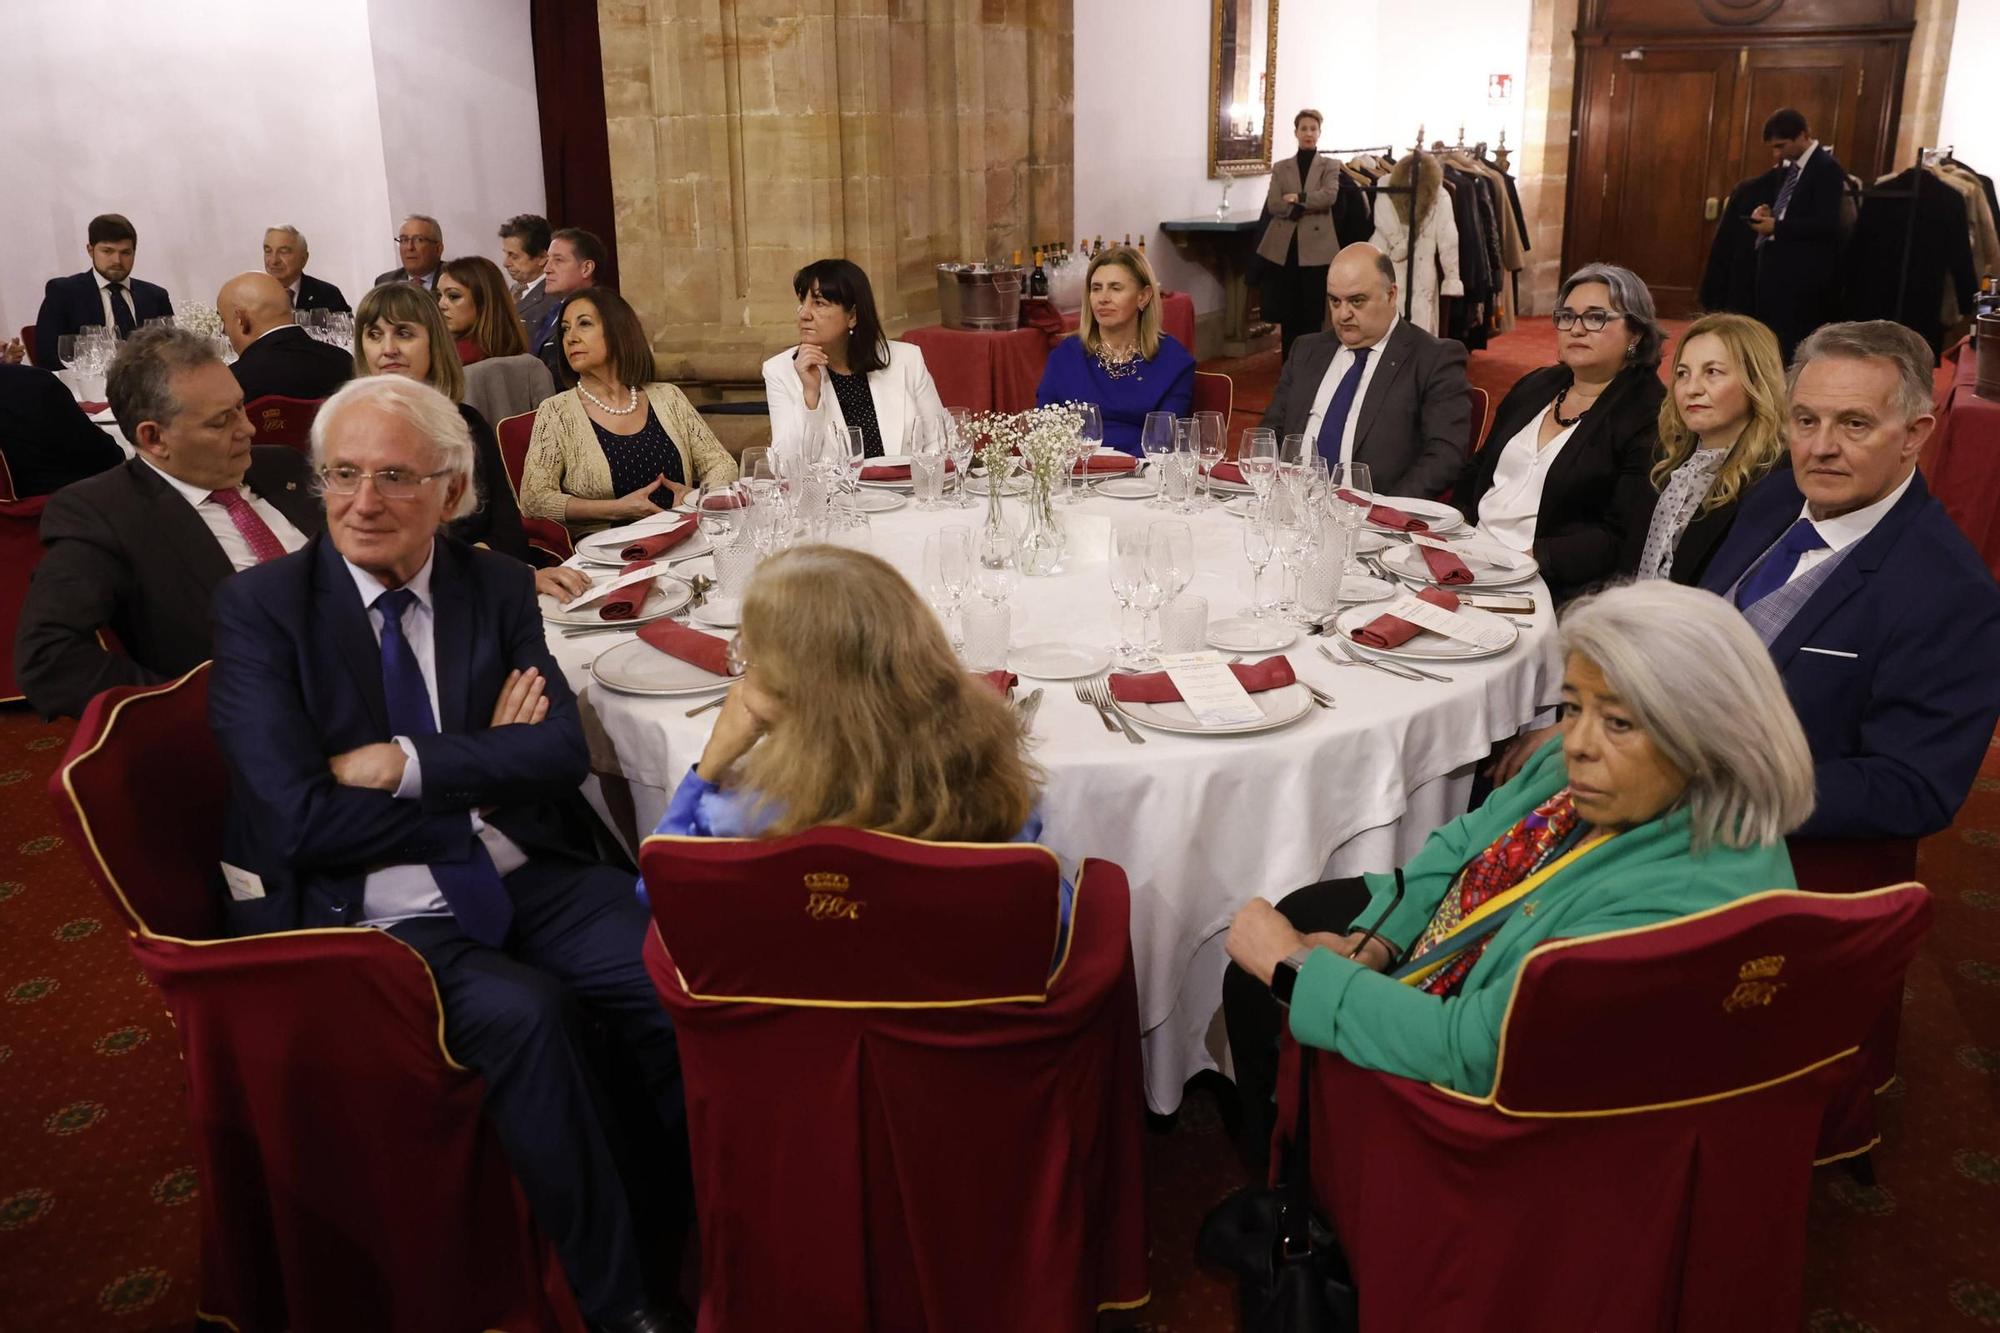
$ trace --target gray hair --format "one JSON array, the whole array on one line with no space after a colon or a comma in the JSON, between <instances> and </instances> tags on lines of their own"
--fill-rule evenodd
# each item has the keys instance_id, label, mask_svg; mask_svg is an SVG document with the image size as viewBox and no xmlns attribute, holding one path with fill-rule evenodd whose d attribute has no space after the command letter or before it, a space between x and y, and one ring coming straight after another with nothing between
<instances>
[{"instance_id":1,"label":"gray hair","mask_svg":"<svg viewBox=\"0 0 2000 1333\"><path fill-rule=\"evenodd\" d=\"M1629 358L1631 364L1655 371L1660 363L1665 339L1649 289L1634 272L1621 266L1593 261L1570 274L1561 284L1557 301L1558 306L1565 304L1574 288L1590 282L1603 283L1609 289L1614 309L1622 315L1628 329L1637 336L1637 344Z\"/></svg>"},{"instance_id":2,"label":"gray hair","mask_svg":"<svg viewBox=\"0 0 2000 1333\"><path fill-rule=\"evenodd\" d=\"M174 325L143 327L127 337L108 371L105 394L122 433L136 446L140 422L150 421L166 425L183 410L171 387L172 375L222 361L211 339Z\"/></svg>"},{"instance_id":3,"label":"gray hair","mask_svg":"<svg viewBox=\"0 0 2000 1333\"><path fill-rule=\"evenodd\" d=\"M473 514L479 506L475 472L475 450L467 423L452 400L429 385L397 375L385 374L351 380L326 400L315 417L310 431L311 457L316 470L324 464L325 443L335 420L355 408L374 407L413 425L435 446L443 471L464 479L466 485L455 508L444 516L448 521Z\"/></svg>"},{"instance_id":4,"label":"gray hair","mask_svg":"<svg viewBox=\"0 0 2000 1333\"><path fill-rule=\"evenodd\" d=\"M434 216L412 213L405 216L402 220L406 222L413 220L428 224L437 236L439 244L442 245L442 226Z\"/></svg>"},{"instance_id":5,"label":"gray hair","mask_svg":"<svg viewBox=\"0 0 2000 1333\"><path fill-rule=\"evenodd\" d=\"M1797 347L1787 373L1787 394L1794 388L1802 367L1817 359L1888 360L1898 370L1897 407L1907 423L1932 412L1934 352L1920 335L1898 322L1877 320L1824 324Z\"/></svg>"},{"instance_id":6,"label":"gray hair","mask_svg":"<svg viewBox=\"0 0 2000 1333\"><path fill-rule=\"evenodd\" d=\"M1699 855L1717 844L1737 849L1776 842L1801 825L1812 812L1815 797L1814 770L1809 746L1770 653L1746 621L1727 601L1711 592L1658 579L1608 589L1573 602L1560 623L1562 649L1594 664L1664 757L1689 777L1682 800L1691 816L1693 850Z\"/></svg>"},{"instance_id":7,"label":"gray hair","mask_svg":"<svg viewBox=\"0 0 2000 1333\"><path fill-rule=\"evenodd\" d=\"M266 228L267 233L271 231L277 231L289 234L300 249L309 251L309 245L303 233L295 226L288 224L275 224Z\"/></svg>"}]
</instances>

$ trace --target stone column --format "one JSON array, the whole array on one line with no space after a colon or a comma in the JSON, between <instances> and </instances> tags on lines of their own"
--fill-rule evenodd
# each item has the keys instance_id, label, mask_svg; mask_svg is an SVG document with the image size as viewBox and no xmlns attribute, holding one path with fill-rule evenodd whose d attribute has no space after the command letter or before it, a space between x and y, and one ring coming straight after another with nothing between
<instances>
[{"instance_id":1,"label":"stone column","mask_svg":"<svg viewBox=\"0 0 2000 1333\"><path fill-rule=\"evenodd\" d=\"M1576 62L1573 35L1578 19L1578 0L1533 0L1524 96L1523 140L1518 157L1518 186L1533 245L1520 280L1520 308L1524 315L1551 311L1563 276L1561 269L1570 130L1572 124Z\"/></svg>"},{"instance_id":2,"label":"stone column","mask_svg":"<svg viewBox=\"0 0 2000 1333\"><path fill-rule=\"evenodd\" d=\"M936 318L936 263L997 257L1069 234L1072 223L1072 0L598 0L622 285L653 339L663 376L717 385L753 383L761 360L791 342L795 311L790 275L812 259L843 255L866 269L891 332Z\"/></svg>"}]
</instances>

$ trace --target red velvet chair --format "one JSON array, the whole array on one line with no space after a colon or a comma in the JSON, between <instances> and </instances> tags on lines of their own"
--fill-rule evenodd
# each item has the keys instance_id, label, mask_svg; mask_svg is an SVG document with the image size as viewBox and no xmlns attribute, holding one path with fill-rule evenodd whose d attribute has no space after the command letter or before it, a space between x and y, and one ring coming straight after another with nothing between
<instances>
[{"instance_id":1,"label":"red velvet chair","mask_svg":"<svg viewBox=\"0 0 2000 1333\"><path fill-rule=\"evenodd\" d=\"M481 1113L482 1082L450 1057L430 970L416 951L373 929L322 929L223 939L217 872L228 775L207 726L205 664L166 686L112 688L89 703L49 791L87 868L130 932L132 951L171 1011L182 1048L200 1194L200 1314L248 1333L471 1329L579 1333L584 1329L554 1254L536 1233L495 1134Z\"/></svg>"},{"instance_id":2,"label":"red velvet chair","mask_svg":"<svg viewBox=\"0 0 2000 1333\"><path fill-rule=\"evenodd\" d=\"M1470 429L1469 454L1475 454L1484 446L1490 399L1489 391L1473 386L1470 390Z\"/></svg>"},{"instance_id":3,"label":"red velvet chair","mask_svg":"<svg viewBox=\"0 0 2000 1333\"><path fill-rule=\"evenodd\" d=\"M956 1333L1088 1333L1100 1309L1138 1305L1147 1298L1141 1074L1127 884L1117 865L1086 861L1077 881L1071 938L1055 969L1058 873L1054 855L1037 846L940 844L827 827L776 841L647 838L639 858L655 916L646 962L678 1029L686 1085L703 1269L700 1333L762 1333L782 1329L949 1329Z\"/></svg>"},{"instance_id":4,"label":"red velvet chair","mask_svg":"<svg viewBox=\"0 0 2000 1333\"><path fill-rule=\"evenodd\" d=\"M1809 1175L1823 1110L1888 996L1897 988L1931 916L1929 892L1911 884L1845 897L1776 890L1676 922L1543 945L1527 957L1502 1028L1496 1088L1483 1099L1361 1068L1329 1053L1315 1052L1311 1108L1314 1193L1354 1268L1362 1326L1374 1333L1452 1328L1757 1333L1800 1327ZM1280 1140L1288 1139L1295 1119L1298 1048L1286 1042L1280 1079Z\"/></svg>"},{"instance_id":5,"label":"red velvet chair","mask_svg":"<svg viewBox=\"0 0 2000 1333\"><path fill-rule=\"evenodd\" d=\"M530 412L504 418L496 424L496 438L510 485L514 491L518 507L522 479L536 413ZM551 563L560 563L573 555L573 544L567 529L560 523L523 512L522 521L531 548L552 557Z\"/></svg>"},{"instance_id":6,"label":"red velvet chair","mask_svg":"<svg viewBox=\"0 0 2000 1333\"><path fill-rule=\"evenodd\" d=\"M274 395L265 395L248 402L245 409L255 430L253 445L284 445L304 453L310 449L310 428L324 399L303 399Z\"/></svg>"},{"instance_id":7,"label":"red velvet chair","mask_svg":"<svg viewBox=\"0 0 2000 1333\"><path fill-rule=\"evenodd\" d=\"M0 460L0 486L4 486L5 496L0 499L0 703L16 702L24 698L14 674L13 645L30 578L42 552L38 528L47 497L41 496L16 501L11 477Z\"/></svg>"},{"instance_id":8,"label":"red velvet chair","mask_svg":"<svg viewBox=\"0 0 2000 1333\"><path fill-rule=\"evenodd\" d=\"M1191 412L1215 411L1222 415L1226 437L1233 409L1233 379L1223 373L1195 371Z\"/></svg>"}]
</instances>

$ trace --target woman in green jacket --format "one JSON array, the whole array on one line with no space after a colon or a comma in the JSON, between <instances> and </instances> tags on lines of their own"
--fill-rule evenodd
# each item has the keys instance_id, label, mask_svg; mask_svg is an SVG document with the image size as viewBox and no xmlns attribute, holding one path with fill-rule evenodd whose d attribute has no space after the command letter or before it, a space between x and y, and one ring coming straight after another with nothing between
<instances>
[{"instance_id":1,"label":"woman in green jacket","mask_svg":"<svg viewBox=\"0 0 2000 1333\"><path fill-rule=\"evenodd\" d=\"M1694 588L1656 581L1617 588L1575 602L1561 624L1565 663L1559 733L1481 807L1435 831L1402 872L1403 896L1396 902L1397 876L1378 874L1315 885L1274 906L1257 898L1238 911L1226 944L1234 965L1224 990L1231 1041L1250 1135L1267 1126L1280 1005L1296 1039L1370 1067L1483 1096L1493 1088L1501 1024L1521 963L1537 944L1674 919L1762 891L1796 886L1783 838L1810 815L1814 774L1807 743L1766 649L1741 616L1721 598Z\"/></svg>"}]
</instances>

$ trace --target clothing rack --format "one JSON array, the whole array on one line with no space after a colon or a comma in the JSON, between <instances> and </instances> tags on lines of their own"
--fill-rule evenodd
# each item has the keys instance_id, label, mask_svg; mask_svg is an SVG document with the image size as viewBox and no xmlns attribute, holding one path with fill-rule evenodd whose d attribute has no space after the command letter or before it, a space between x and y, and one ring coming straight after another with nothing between
<instances>
[{"instance_id":1,"label":"clothing rack","mask_svg":"<svg viewBox=\"0 0 2000 1333\"><path fill-rule=\"evenodd\" d=\"M1909 190L1867 190L1865 197L1886 198L1906 198L1910 201L1905 220L1905 230L1898 272L1897 296L1894 308L1899 319L1904 306L1914 239L1916 219L1922 190L1921 177L1926 167L1950 154L1952 148L1919 147L1914 173Z\"/></svg>"}]
</instances>

